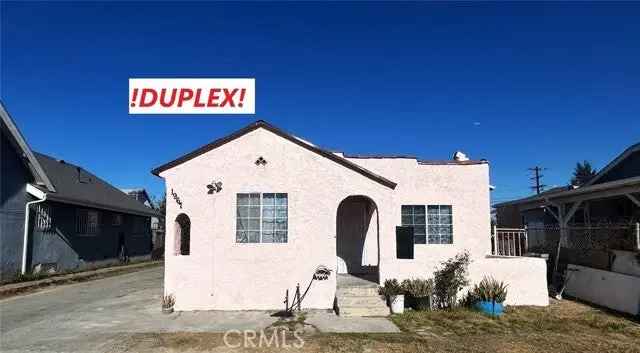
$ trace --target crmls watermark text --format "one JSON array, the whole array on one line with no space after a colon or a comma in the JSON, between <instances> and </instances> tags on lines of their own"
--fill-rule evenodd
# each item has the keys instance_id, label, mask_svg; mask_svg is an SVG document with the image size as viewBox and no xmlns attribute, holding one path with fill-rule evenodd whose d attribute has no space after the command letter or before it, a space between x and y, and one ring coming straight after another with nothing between
<instances>
[{"instance_id":1,"label":"crmls watermark text","mask_svg":"<svg viewBox=\"0 0 640 353\"><path fill-rule=\"evenodd\" d=\"M250 330L230 330L225 332L223 339L225 346L229 348L261 348L265 347L276 348L294 348L298 349L303 347L305 343L301 330L296 330L289 334L289 330L282 328L283 329L263 330L258 331Z\"/></svg>"}]
</instances>

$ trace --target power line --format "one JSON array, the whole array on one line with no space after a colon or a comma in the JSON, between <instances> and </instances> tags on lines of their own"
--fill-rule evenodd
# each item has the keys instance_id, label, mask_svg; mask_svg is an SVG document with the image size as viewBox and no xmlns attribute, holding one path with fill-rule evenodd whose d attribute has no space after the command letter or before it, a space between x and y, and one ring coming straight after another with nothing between
<instances>
[{"instance_id":1,"label":"power line","mask_svg":"<svg viewBox=\"0 0 640 353\"><path fill-rule=\"evenodd\" d=\"M547 170L547 168L543 168L538 166L536 166L532 168L528 168L528 170L532 171L534 175L530 178L534 183L534 185L530 187L531 189L535 190L537 194L539 194L543 191L546 186L546 185L541 183L541 180L544 175L542 173L543 170Z\"/></svg>"}]
</instances>

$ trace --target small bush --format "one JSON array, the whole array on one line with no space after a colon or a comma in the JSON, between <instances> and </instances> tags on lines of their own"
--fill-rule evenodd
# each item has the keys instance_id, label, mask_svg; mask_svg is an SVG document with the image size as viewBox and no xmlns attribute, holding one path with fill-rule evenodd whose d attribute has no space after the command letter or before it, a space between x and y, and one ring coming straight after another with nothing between
<instances>
[{"instance_id":1,"label":"small bush","mask_svg":"<svg viewBox=\"0 0 640 353\"><path fill-rule=\"evenodd\" d=\"M434 293L436 301L436 305L441 308L453 308L457 306L457 293L469 284L467 268L471 261L470 256L468 252L464 252L441 263L441 268L437 268L435 274L435 280Z\"/></svg>"},{"instance_id":2,"label":"small bush","mask_svg":"<svg viewBox=\"0 0 640 353\"><path fill-rule=\"evenodd\" d=\"M430 310L431 306L434 289L433 279L407 279L402 282L403 289L408 297L407 300L409 304L413 309L421 311L426 310Z\"/></svg>"},{"instance_id":3,"label":"small bush","mask_svg":"<svg viewBox=\"0 0 640 353\"><path fill-rule=\"evenodd\" d=\"M484 277L479 284L476 285L471 292L473 292L473 295L477 301L486 301L500 303L504 302L506 300L507 292L507 285L500 281L498 281L492 277Z\"/></svg>"},{"instance_id":4,"label":"small bush","mask_svg":"<svg viewBox=\"0 0 640 353\"><path fill-rule=\"evenodd\" d=\"M174 295L170 294L171 295L167 295L163 296L162 301L162 308L165 309L169 309L173 307L175 303L175 299Z\"/></svg>"},{"instance_id":5,"label":"small bush","mask_svg":"<svg viewBox=\"0 0 640 353\"><path fill-rule=\"evenodd\" d=\"M389 279L385 280L384 285L379 288L379 293L384 296L388 298L392 297L393 296L400 295L404 293L402 286L400 284L397 279Z\"/></svg>"},{"instance_id":6,"label":"small bush","mask_svg":"<svg viewBox=\"0 0 640 353\"><path fill-rule=\"evenodd\" d=\"M402 287L405 293L413 297L417 298L432 297L434 290L434 286L433 279L405 279L402 283Z\"/></svg>"}]
</instances>

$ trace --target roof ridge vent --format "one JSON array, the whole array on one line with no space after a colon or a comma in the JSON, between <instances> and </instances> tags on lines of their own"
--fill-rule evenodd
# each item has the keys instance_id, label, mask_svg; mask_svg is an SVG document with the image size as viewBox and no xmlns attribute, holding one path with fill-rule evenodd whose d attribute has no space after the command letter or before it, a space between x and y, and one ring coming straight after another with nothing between
<instances>
[{"instance_id":1,"label":"roof ridge vent","mask_svg":"<svg viewBox=\"0 0 640 353\"><path fill-rule=\"evenodd\" d=\"M466 154L460 151L456 151L453 156L453 160L461 162L465 161L469 161L469 159Z\"/></svg>"}]
</instances>

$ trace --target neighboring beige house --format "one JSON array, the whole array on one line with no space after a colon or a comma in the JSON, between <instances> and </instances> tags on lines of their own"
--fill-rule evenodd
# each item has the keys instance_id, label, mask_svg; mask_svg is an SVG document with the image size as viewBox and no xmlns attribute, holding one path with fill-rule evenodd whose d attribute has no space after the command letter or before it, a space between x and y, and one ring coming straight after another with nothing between
<instances>
[{"instance_id":1,"label":"neighboring beige house","mask_svg":"<svg viewBox=\"0 0 640 353\"><path fill-rule=\"evenodd\" d=\"M165 178L167 191L165 274L165 294L176 296L175 310L222 310L283 309L287 290L291 299L298 283L304 293L318 267L323 266L332 271L327 279L313 281L302 304L304 308L326 309L348 304L340 298L341 286L361 285L370 281L371 287L389 278L432 277L434 268L441 262L466 250L473 260L469 270L472 281L477 282L485 275L491 275L510 284L507 304L547 305L546 263L540 258L503 258L490 256L489 164L485 160L472 161L457 153L456 159L444 161L423 161L407 156L381 157L352 156L327 151L264 122L258 121L230 135L215 141L153 170L153 174ZM407 229L412 236L415 241L407 241Z\"/></svg>"}]
</instances>

